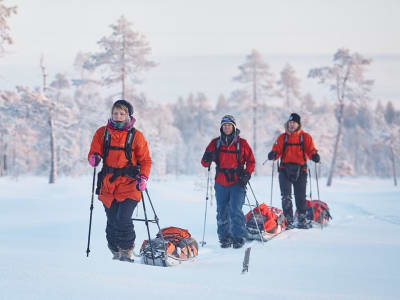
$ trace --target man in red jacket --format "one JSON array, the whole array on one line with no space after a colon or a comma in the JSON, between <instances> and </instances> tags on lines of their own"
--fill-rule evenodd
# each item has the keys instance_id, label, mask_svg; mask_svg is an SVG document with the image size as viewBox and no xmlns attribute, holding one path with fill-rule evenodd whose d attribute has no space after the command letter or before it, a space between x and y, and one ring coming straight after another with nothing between
<instances>
[{"instance_id":1,"label":"man in red jacket","mask_svg":"<svg viewBox=\"0 0 400 300\"><path fill-rule=\"evenodd\" d=\"M220 137L213 139L207 147L201 162L204 167L209 167L213 161L216 163L216 170L215 187L217 206L217 231L220 243L222 248L227 248L233 246L233 248L241 248L245 243L247 236L247 231L245 225L245 218L242 209L245 199L246 190L245 188L255 167L255 161L253 153L246 140L239 137L240 130L236 128L236 123L234 117L230 115L226 115L221 119Z\"/></svg>"},{"instance_id":2,"label":"man in red jacket","mask_svg":"<svg viewBox=\"0 0 400 300\"><path fill-rule=\"evenodd\" d=\"M280 135L273 146L272 150L268 155L268 160L274 160L281 158L279 169L279 178L282 200L282 208L287 221L287 229L293 229L293 215L291 189L293 184L296 206L298 213L298 228L306 229L310 227L306 219L306 195L307 173L307 160L310 159L317 163L320 161L320 157L315 147L311 136L301 129L301 119L298 114L292 113L285 125L285 132Z\"/></svg>"}]
</instances>

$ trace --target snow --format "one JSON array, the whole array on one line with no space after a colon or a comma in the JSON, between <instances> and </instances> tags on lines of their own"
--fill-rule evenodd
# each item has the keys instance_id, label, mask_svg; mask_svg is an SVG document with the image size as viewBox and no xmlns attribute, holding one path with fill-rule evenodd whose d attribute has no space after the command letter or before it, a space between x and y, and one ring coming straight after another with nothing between
<instances>
[{"instance_id":1,"label":"snow","mask_svg":"<svg viewBox=\"0 0 400 300\"><path fill-rule=\"evenodd\" d=\"M137 299L141 297L148 299L252 299L346 299L400 299L400 258L400 202L399 191L390 180L363 178L335 178L333 186L329 188L325 186L326 178L320 180L321 199L329 204L334 221L327 228L289 231L264 244L254 242L247 245L252 247L250 258L249 272L242 276L241 271L245 249L222 249L218 246L216 233L215 204L208 207L206 234L206 245L200 248L198 259L193 262L169 268L157 267L113 261L105 242L105 214L101 203L95 199L90 256L86 258L86 253L92 178L88 177L70 178L61 178L57 184L49 185L46 178L36 177L22 177L15 179L1 177L0 181L1 199L0 236L0 299L119 299ZM199 243L202 239L205 199L206 178L184 177L172 177L150 180L148 188L162 227L177 226L189 229ZM250 181L259 201L269 203L271 177L258 177ZM147 235L144 223L135 222L138 249ZM278 183L275 179L273 202L275 206L280 207ZM152 236L156 234L156 226L151 224ZM143 207L139 204L139 218ZM152 217L149 204L146 209ZM250 192L249 199L254 202Z\"/></svg>"}]
</instances>

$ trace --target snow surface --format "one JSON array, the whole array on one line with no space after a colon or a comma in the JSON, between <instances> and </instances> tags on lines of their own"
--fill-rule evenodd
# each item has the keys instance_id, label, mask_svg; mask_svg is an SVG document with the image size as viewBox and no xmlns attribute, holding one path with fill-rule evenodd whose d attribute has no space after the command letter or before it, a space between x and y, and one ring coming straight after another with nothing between
<instances>
[{"instance_id":1,"label":"snow surface","mask_svg":"<svg viewBox=\"0 0 400 300\"><path fill-rule=\"evenodd\" d=\"M32 177L13 179L2 177L0 181L1 196L0 235L0 299L140 299L271 299L400 299L400 240L400 206L399 187L395 188L391 180L369 179L335 179L333 187L327 188L324 179L320 180L321 198L330 205L333 222L325 229L297 230L289 231L264 244L253 242L249 244L252 248L248 273L241 275L242 262L245 249L222 249L218 247L216 231L215 204L208 207L206 234L206 245L200 249L198 259L186 264L168 268L157 267L113 261L106 245L104 229L106 220L104 210L100 202L96 200L94 208L90 257L86 256L92 178L88 177L74 178L61 178L57 184L49 185L46 178ZM149 181L149 191L162 227L173 226L187 228L200 243L202 236L205 202L205 188L206 178L172 177ZM259 202L264 201L269 204L271 177L259 177L251 181ZM147 235L144 223L135 222L138 249ZM278 184L274 182L274 205L280 207ZM151 224L152 236L156 234L156 226ZM142 217L142 208L140 204L138 217Z\"/></svg>"}]
</instances>

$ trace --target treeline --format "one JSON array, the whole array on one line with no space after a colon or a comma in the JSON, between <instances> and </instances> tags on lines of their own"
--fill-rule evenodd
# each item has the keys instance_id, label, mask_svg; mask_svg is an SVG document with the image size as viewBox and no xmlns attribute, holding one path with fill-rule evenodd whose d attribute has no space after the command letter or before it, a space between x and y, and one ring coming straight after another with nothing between
<instances>
[{"instance_id":1,"label":"treeline","mask_svg":"<svg viewBox=\"0 0 400 300\"><path fill-rule=\"evenodd\" d=\"M56 182L57 175L73 176L90 173L86 157L90 142L96 128L105 124L110 115L111 103L117 99L124 98L133 104L137 120L136 127L143 131L148 140L153 160L152 175L183 174L196 174L202 172L200 161L204 150L211 139L219 134L219 121L224 114L231 114L235 116L242 134L253 148L257 159L256 175L271 174L271 163L263 164L267 154L278 134L283 131L283 125L292 111L301 114L304 129L312 135L322 157L321 174L328 176L329 186L334 175L395 177L399 164L396 157L399 152L400 122L400 113L390 101L371 106L370 92L374 81L364 78L365 68L373 62L357 53L352 53L347 49L339 49L333 56L333 64L315 68L310 65L309 78L323 84L332 91L331 101L322 102L315 99L309 91L303 91L295 69L288 63L277 77L258 51L253 49L231 77L242 84L240 89L232 91L230 95L221 95L216 102L201 93L187 95L178 99L174 104L163 105L160 98L156 103L148 100L145 95L138 92L142 74L150 68L158 67L150 58L152 49L143 35L135 30L129 21L122 17L111 27L111 34L98 39L99 51L95 53L78 53L74 62L77 78L70 78L64 73L48 74L45 58L41 60L42 87L17 86L13 91L0 90L0 175L49 174L49 182ZM272 105L278 99L282 105Z\"/></svg>"}]
</instances>

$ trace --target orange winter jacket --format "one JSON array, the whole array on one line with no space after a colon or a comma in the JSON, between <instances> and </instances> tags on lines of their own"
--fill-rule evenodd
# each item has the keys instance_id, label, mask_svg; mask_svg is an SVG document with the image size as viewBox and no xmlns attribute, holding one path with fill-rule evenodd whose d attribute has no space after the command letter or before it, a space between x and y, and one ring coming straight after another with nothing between
<instances>
[{"instance_id":1,"label":"orange winter jacket","mask_svg":"<svg viewBox=\"0 0 400 300\"><path fill-rule=\"evenodd\" d=\"M123 176L119 176L112 182L108 181L113 174L109 173L104 177L99 194L98 198L103 202L106 207L110 207L114 199L119 202L121 202L128 198L138 201L141 201L141 192L136 189L136 181L132 178ZM152 163L147 143L143 135L139 130L135 130L135 134L132 143L132 162L133 166L140 165L140 174L145 175L148 179ZM96 131L92 141L90 150L88 154L88 159L92 154L97 153L103 158L103 150L105 127L109 131L111 139L110 140L110 147L112 146L124 148L128 130L118 130L105 126L103 126ZM115 168L122 168L128 165L128 161L123 150L115 150L110 148L110 149L105 162L108 167Z\"/></svg>"},{"instance_id":2,"label":"orange winter jacket","mask_svg":"<svg viewBox=\"0 0 400 300\"><path fill-rule=\"evenodd\" d=\"M311 136L307 133L300 129L296 131L291 133L286 129L285 133L281 134L276 141L273 146L272 151L275 151L277 154L275 159L281 158L281 163L293 163L301 165L305 165L307 160L310 159L313 154L318 152L315 147ZM300 144L301 139L301 135L303 135L304 153L304 157L302 148ZM287 135L287 145L284 153L282 153L284 149L285 135Z\"/></svg>"}]
</instances>

